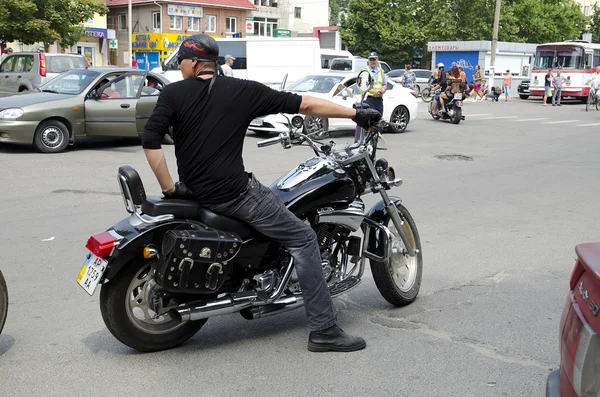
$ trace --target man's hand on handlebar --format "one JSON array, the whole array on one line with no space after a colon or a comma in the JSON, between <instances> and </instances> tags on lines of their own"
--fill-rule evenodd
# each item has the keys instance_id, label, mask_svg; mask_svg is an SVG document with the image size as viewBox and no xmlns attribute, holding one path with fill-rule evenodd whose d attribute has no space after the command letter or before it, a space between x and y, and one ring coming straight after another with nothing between
<instances>
[{"instance_id":1,"label":"man's hand on handlebar","mask_svg":"<svg viewBox=\"0 0 600 397\"><path fill-rule=\"evenodd\" d=\"M382 115L376 109L370 108L365 109L356 109L356 116L352 119L356 124L362 128L367 130L377 122L381 119Z\"/></svg>"}]
</instances>

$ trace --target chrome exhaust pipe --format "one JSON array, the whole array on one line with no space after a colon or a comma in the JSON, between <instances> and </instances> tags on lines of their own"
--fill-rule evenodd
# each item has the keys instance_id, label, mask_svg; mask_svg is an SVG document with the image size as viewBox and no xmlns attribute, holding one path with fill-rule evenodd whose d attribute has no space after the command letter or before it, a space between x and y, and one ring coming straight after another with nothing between
<instances>
[{"instance_id":1,"label":"chrome exhaust pipe","mask_svg":"<svg viewBox=\"0 0 600 397\"><path fill-rule=\"evenodd\" d=\"M269 305L250 308L241 312L242 316L247 319L250 320L272 316L278 314L296 309L304 305L302 296L289 296L278 300Z\"/></svg>"},{"instance_id":2,"label":"chrome exhaust pipe","mask_svg":"<svg viewBox=\"0 0 600 397\"><path fill-rule=\"evenodd\" d=\"M258 296L254 293L237 298L230 296L211 301L205 302L194 303L171 309L168 313L173 319L185 322L186 321L195 321L215 316L234 313L238 312L243 309L251 307Z\"/></svg>"}]
</instances>

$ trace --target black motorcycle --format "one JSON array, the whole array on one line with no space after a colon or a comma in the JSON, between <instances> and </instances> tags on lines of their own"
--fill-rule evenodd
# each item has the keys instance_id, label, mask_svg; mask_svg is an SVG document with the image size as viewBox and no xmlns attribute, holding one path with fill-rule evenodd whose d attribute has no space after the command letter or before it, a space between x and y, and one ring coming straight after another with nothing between
<instances>
[{"instance_id":1,"label":"black motorcycle","mask_svg":"<svg viewBox=\"0 0 600 397\"><path fill-rule=\"evenodd\" d=\"M86 245L89 251L77 282L91 296L101 284L100 308L106 326L119 341L139 351L155 351L175 347L193 336L210 317L238 312L246 319L266 317L301 307L303 300L292 257L283 247L240 221L213 212L190 200L147 197L139 174L130 166L121 166L118 172L118 181L129 216L102 233L91 236ZM323 275L333 297L348 292L360 283L368 259L377 288L386 300L396 306L406 305L417 299L422 277L422 259L421 244L415 222L399 198L388 196L387 191L403 184L384 158L376 159L380 131L389 126L382 122L370 131L363 131L357 143L339 147L332 141L325 143L302 133L302 118L296 115L289 124L291 129L277 137L258 142L259 147L280 143L285 149L301 145L309 145L316 154L273 183L271 188L294 214L312 226L317 235L321 252ZM360 197L369 193L378 193L383 198L368 211ZM359 75L360 87L365 91L372 82L368 71ZM362 230L362 238L354 234Z\"/></svg>"}]
</instances>

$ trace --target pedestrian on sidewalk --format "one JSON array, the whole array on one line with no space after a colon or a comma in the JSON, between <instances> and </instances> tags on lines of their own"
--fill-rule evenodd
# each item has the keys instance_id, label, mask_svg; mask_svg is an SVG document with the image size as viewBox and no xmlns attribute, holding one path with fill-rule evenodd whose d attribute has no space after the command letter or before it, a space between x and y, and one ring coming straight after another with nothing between
<instances>
[{"instance_id":1,"label":"pedestrian on sidewalk","mask_svg":"<svg viewBox=\"0 0 600 397\"><path fill-rule=\"evenodd\" d=\"M552 106L561 106L561 97L562 87L565 80L561 75L562 70L558 69L555 77L553 78L554 94L552 98Z\"/></svg>"},{"instance_id":2,"label":"pedestrian on sidewalk","mask_svg":"<svg viewBox=\"0 0 600 397\"><path fill-rule=\"evenodd\" d=\"M512 76L510 72L510 70L507 70L505 75L504 76L503 86L503 90L505 94L505 101L509 101L511 100L510 95L510 91L512 84Z\"/></svg>"},{"instance_id":3,"label":"pedestrian on sidewalk","mask_svg":"<svg viewBox=\"0 0 600 397\"><path fill-rule=\"evenodd\" d=\"M480 101L482 101L486 98L482 90L484 86L484 78L479 65L476 65L476 72L474 77L475 81L474 89L475 93L475 101L477 101L477 96L479 96Z\"/></svg>"},{"instance_id":4,"label":"pedestrian on sidewalk","mask_svg":"<svg viewBox=\"0 0 600 397\"><path fill-rule=\"evenodd\" d=\"M543 106L547 106L547 100L550 96L551 98L552 77L553 77L552 73L552 69L548 69L548 73L545 76L545 92L543 100Z\"/></svg>"}]
</instances>

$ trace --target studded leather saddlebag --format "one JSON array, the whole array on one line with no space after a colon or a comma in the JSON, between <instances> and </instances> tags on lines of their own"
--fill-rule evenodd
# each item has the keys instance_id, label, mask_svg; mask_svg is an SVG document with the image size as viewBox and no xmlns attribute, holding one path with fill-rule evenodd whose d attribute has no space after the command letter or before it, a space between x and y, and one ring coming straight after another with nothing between
<instances>
[{"instance_id":1,"label":"studded leather saddlebag","mask_svg":"<svg viewBox=\"0 0 600 397\"><path fill-rule=\"evenodd\" d=\"M233 265L231 261L240 252L242 240L236 234L221 231L196 222L189 222L166 232L163 240L160 259L157 268L156 280L159 285L172 292L189 293L211 293L216 291L221 287L232 270Z\"/></svg>"}]
</instances>

